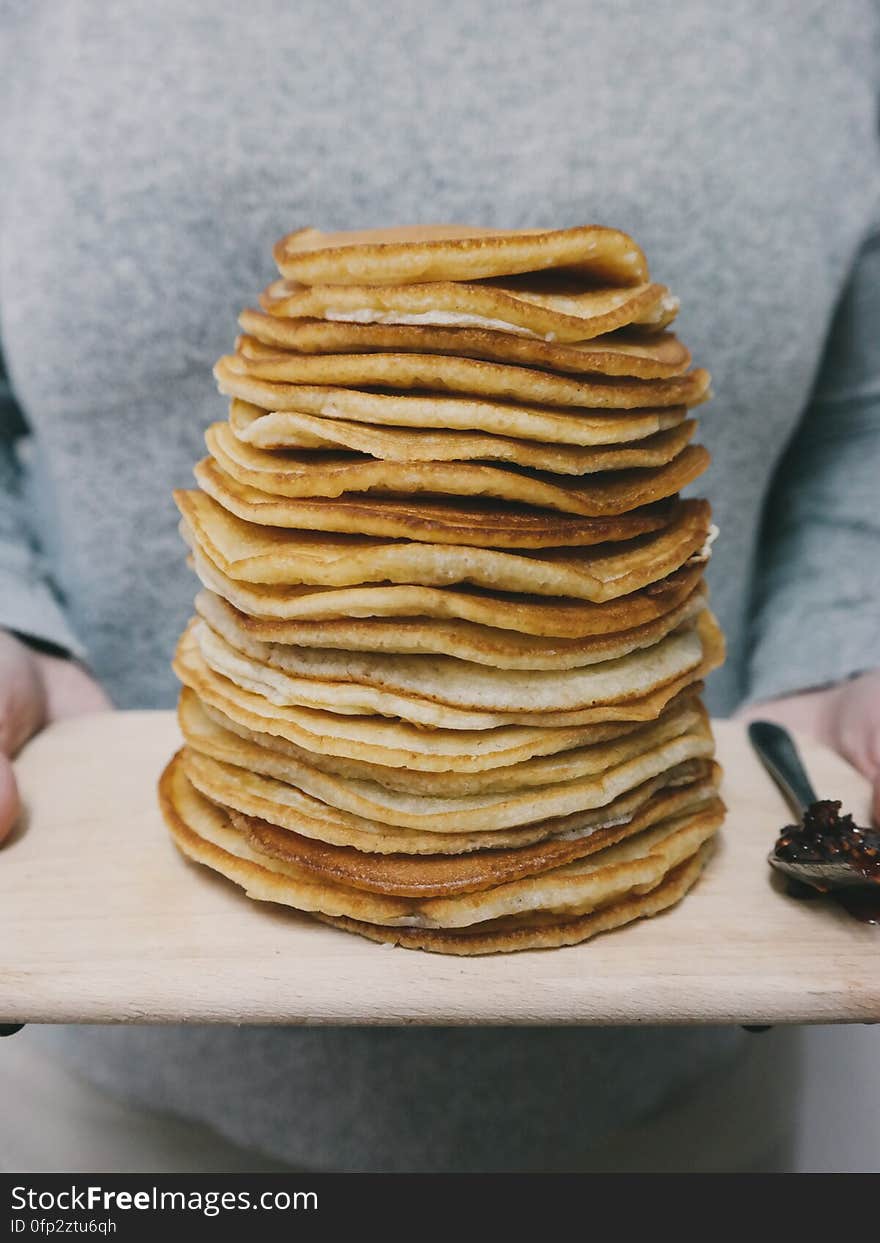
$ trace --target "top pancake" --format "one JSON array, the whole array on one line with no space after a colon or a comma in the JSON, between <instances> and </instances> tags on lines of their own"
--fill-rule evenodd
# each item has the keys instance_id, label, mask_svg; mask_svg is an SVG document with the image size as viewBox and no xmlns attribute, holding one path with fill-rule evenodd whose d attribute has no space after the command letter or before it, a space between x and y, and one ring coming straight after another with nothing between
<instances>
[{"instance_id":1,"label":"top pancake","mask_svg":"<svg viewBox=\"0 0 880 1243\"><path fill-rule=\"evenodd\" d=\"M496 330L554 342L583 342L633 324L640 332L652 333L670 324L677 314L679 303L664 285L645 283L625 288L590 288L579 282L541 275L474 283L437 282L409 285L362 285L308 286L285 280L274 282L260 297L260 304L269 315L291 319L305 318L356 324L377 324Z\"/></svg>"},{"instance_id":2,"label":"top pancake","mask_svg":"<svg viewBox=\"0 0 880 1243\"><path fill-rule=\"evenodd\" d=\"M518 364L578 374L592 373L647 378L662 378L684 373L692 361L690 352L671 332L646 336L626 333L563 345L518 334L475 327L446 327L423 325L364 324L307 319L286 319L246 308L238 318L246 335L241 351L255 358L283 350L306 354L401 352L451 355Z\"/></svg>"},{"instance_id":3,"label":"top pancake","mask_svg":"<svg viewBox=\"0 0 880 1243\"><path fill-rule=\"evenodd\" d=\"M313 228L300 229L282 238L274 248L273 254L282 276L308 284L406 284L425 281L470 280L560 269L592 282L627 286L648 280L647 262L640 248L626 233L594 224L559 230L498 230L471 226L439 225L350 232L325 233Z\"/></svg>"}]
</instances>

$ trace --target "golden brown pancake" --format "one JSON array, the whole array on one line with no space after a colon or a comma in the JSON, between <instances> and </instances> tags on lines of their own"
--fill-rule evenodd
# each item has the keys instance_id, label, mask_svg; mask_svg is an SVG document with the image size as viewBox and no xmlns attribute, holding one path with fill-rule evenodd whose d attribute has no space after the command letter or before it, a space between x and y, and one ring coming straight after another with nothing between
<instances>
[{"instance_id":1,"label":"golden brown pancake","mask_svg":"<svg viewBox=\"0 0 880 1243\"><path fill-rule=\"evenodd\" d=\"M530 636L523 641L531 651L530 639L535 637L575 643L598 636L618 633L661 618L694 591L703 571L702 563L691 564L643 590L603 604L496 593L465 588L449 590L410 586L337 589L250 584L234 580L220 570L201 548L184 521L181 530L192 550L192 563L204 585L250 616L311 626L339 622L385 625L389 618L400 627L415 619L420 624L437 618L436 625L457 624L476 627L482 636L487 629L497 630L515 640L518 635Z\"/></svg>"},{"instance_id":2,"label":"golden brown pancake","mask_svg":"<svg viewBox=\"0 0 880 1243\"><path fill-rule=\"evenodd\" d=\"M164 773L160 787L162 809L173 837L183 852L243 885L251 897L278 902L301 909L399 927L438 928L467 928L516 915L549 912L569 918L595 911L635 890L647 891L657 886L669 872L693 856L713 836L724 814L720 800L704 809L665 820L602 851L542 873L498 885L485 890L446 897L403 897L376 893L319 879L302 868L256 849L220 807L206 799L189 784L176 758Z\"/></svg>"},{"instance_id":3,"label":"golden brown pancake","mask_svg":"<svg viewBox=\"0 0 880 1243\"><path fill-rule=\"evenodd\" d=\"M546 596L570 596L599 603L635 592L681 568L690 558L700 554L708 535L708 505L689 501L676 508L675 518L660 531L622 543L536 552L500 551L492 548L391 541L351 535L332 535L253 524L230 512L227 505L249 512L246 498L240 505L232 486L222 492L224 505L201 492L179 492L174 494L194 541L224 573L238 581L273 584L347 587L378 583L437 586L467 583L490 590ZM209 484L208 472L199 472L202 485Z\"/></svg>"},{"instance_id":4,"label":"golden brown pancake","mask_svg":"<svg viewBox=\"0 0 880 1243\"><path fill-rule=\"evenodd\" d=\"M596 288L574 280L561 280L558 276L535 274L529 276L473 282L434 282L406 285L356 285L308 286L285 280L273 282L259 298L261 307L272 316L287 318L309 318L333 322L472 329L505 332L553 342L580 343L631 326L646 337L668 325L676 316L679 304L664 285L648 283L628 287Z\"/></svg>"},{"instance_id":5,"label":"golden brown pancake","mask_svg":"<svg viewBox=\"0 0 880 1243\"><path fill-rule=\"evenodd\" d=\"M265 619L243 612L215 592L202 591L196 598L196 610L208 619L224 611L240 633L261 642L349 652L396 653L411 655L441 655L498 669L539 670L571 669L621 657L630 652L650 646L695 617L705 606L705 590L699 586L676 607L652 621L615 633L574 640L545 641L513 632L462 622L442 622L416 617L389 620L377 618L306 622Z\"/></svg>"},{"instance_id":6,"label":"golden brown pancake","mask_svg":"<svg viewBox=\"0 0 880 1243\"><path fill-rule=\"evenodd\" d=\"M238 440L262 450L293 449L344 450L406 465L458 461L494 461L564 475L585 475L600 471L659 466L671 460L686 446L696 429L696 421L688 419L635 441L592 446L555 445L495 435L457 431L437 432L424 429L392 428L296 413L273 414L235 398L230 405L229 425Z\"/></svg>"},{"instance_id":7,"label":"golden brown pancake","mask_svg":"<svg viewBox=\"0 0 880 1243\"><path fill-rule=\"evenodd\" d=\"M507 829L488 831L467 831L455 824L450 832L409 829L354 815L300 792L287 791L287 803L280 808L280 817L289 827L275 826L280 833L294 832L314 840L352 848L370 854L420 855L461 854L484 850L515 849L551 839L572 840L628 825L658 793L687 787L694 800L708 792L714 794L719 771L710 759L695 758L677 764L641 783L602 806ZM184 687L179 702L179 719L187 744L182 757L206 795L227 808L234 819L245 814L229 807L228 790L232 789L232 803L244 797L238 776L243 768L285 780L295 771L284 761L293 758L311 770L373 782L376 773L388 789L400 788L394 782L421 777L442 784L445 776L455 781L469 779L463 774L422 774L307 752L272 736L248 731L200 700L190 689ZM279 801L263 797L253 782L247 793L248 805L265 823L274 823L279 811ZM205 768L204 758L217 761L219 766ZM425 793L436 793L437 787L427 786Z\"/></svg>"},{"instance_id":8,"label":"golden brown pancake","mask_svg":"<svg viewBox=\"0 0 880 1243\"><path fill-rule=\"evenodd\" d=\"M241 442L226 422L208 427L205 442L220 470L244 486L268 497L297 499L319 497L335 499L345 494L361 495L374 491L386 496L420 499L420 494L447 497L499 500L515 505L545 508L586 517L615 517L677 494L707 468L711 457L702 445L686 445L693 423L663 434L669 439L656 466L626 470L606 470L582 479L474 462L403 462L379 460L347 453L266 451ZM273 520L274 525L302 525Z\"/></svg>"},{"instance_id":9,"label":"golden brown pancake","mask_svg":"<svg viewBox=\"0 0 880 1243\"><path fill-rule=\"evenodd\" d=\"M220 676L282 708L300 707L350 716L380 716L399 719L423 727L477 731L508 725L573 726L616 718L627 719L631 704L637 706L701 668L714 643L718 626L708 609L693 622L645 651L577 670L529 672L494 670L442 657L435 658L354 654L350 657L320 649L307 649L296 659L292 649L249 643L246 655L200 620L193 624L193 634L207 664ZM357 670L360 681L337 675L344 666ZM441 667L446 677L428 672L431 665Z\"/></svg>"},{"instance_id":10,"label":"golden brown pancake","mask_svg":"<svg viewBox=\"0 0 880 1243\"><path fill-rule=\"evenodd\" d=\"M328 233L312 228L299 229L282 238L273 249L275 260L282 275L309 285L367 282L380 285L445 280L476 280L513 274L559 270L596 283L630 286L649 279L645 256L633 239L619 230L593 225L554 230L503 230L457 225L420 226Z\"/></svg>"},{"instance_id":11,"label":"golden brown pancake","mask_svg":"<svg viewBox=\"0 0 880 1243\"><path fill-rule=\"evenodd\" d=\"M546 871L588 856L647 829L662 820L707 807L716 800L714 779L666 789L652 796L629 821L572 838L552 838L530 846L513 849L491 849L460 855L373 854L348 846L336 846L279 827L258 818L230 813L234 824L246 833L253 848L329 881L368 891L408 897L448 896L479 891Z\"/></svg>"},{"instance_id":12,"label":"golden brown pancake","mask_svg":"<svg viewBox=\"0 0 880 1243\"><path fill-rule=\"evenodd\" d=\"M294 498L269 494L239 480L211 457L198 462L193 473L204 492L231 514L258 525L289 528L306 533L355 534L398 540L407 539L432 544L452 544L477 548L537 549L587 546L624 541L669 526L677 511L672 497L665 497L621 514L594 516L562 514L557 510L537 509L506 501L473 497L459 501L435 495L420 496L348 493L340 497ZM222 460L240 474L248 473L222 455ZM699 466L700 462L683 463L685 472ZM680 464L675 469L677 478L683 473Z\"/></svg>"},{"instance_id":13,"label":"golden brown pancake","mask_svg":"<svg viewBox=\"0 0 880 1243\"><path fill-rule=\"evenodd\" d=\"M573 373L639 377L643 379L666 378L684 373L692 362L690 352L672 333L645 335L632 332L580 342L560 344L518 334L476 327L447 327L413 324L360 324L317 319L289 319L248 308L238 318L248 340L241 348L245 356L258 358L284 349L304 354L391 353L447 354Z\"/></svg>"},{"instance_id":14,"label":"golden brown pancake","mask_svg":"<svg viewBox=\"0 0 880 1243\"><path fill-rule=\"evenodd\" d=\"M449 431L474 430L489 434L553 444L588 446L619 444L638 440L682 423L688 408L680 403L653 409L577 409L495 401L480 397L452 396L445 393L420 394L355 390L332 385L280 385L233 372L221 361L215 372L220 392L266 410L263 426L270 435L285 436L290 425L286 413L303 413L379 426Z\"/></svg>"},{"instance_id":15,"label":"golden brown pancake","mask_svg":"<svg viewBox=\"0 0 880 1243\"><path fill-rule=\"evenodd\" d=\"M200 701L192 690L183 687L178 712L182 733L189 747L222 762L296 784L300 764L335 778L377 783L392 791L429 796L444 795L456 796L518 788L533 782L537 785L568 779L599 763L594 757L602 754L601 744L646 736L655 726L664 728L666 736L676 736L702 720L697 690L690 686L672 700L654 722L614 722L583 728L574 746L565 750L565 739L557 740L552 753L474 772L443 771L439 772L397 767L309 751L271 734L257 732L231 719L209 703Z\"/></svg>"},{"instance_id":16,"label":"golden brown pancake","mask_svg":"<svg viewBox=\"0 0 880 1243\"><path fill-rule=\"evenodd\" d=\"M428 773L332 759L290 747L285 753L268 736L245 732L218 713L211 714L190 691L181 696L178 715L188 750L229 766L291 785L332 806L345 807L360 816L382 820L367 804L348 805L354 790L375 792L375 787L417 799L457 798L517 792L593 776L646 753L651 748L696 731L702 737L706 724L705 712L693 698L663 712L658 719L604 740L476 773ZM220 794L205 790L219 802L229 802ZM695 757L691 755L675 761L675 766Z\"/></svg>"},{"instance_id":17,"label":"golden brown pancake","mask_svg":"<svg viewBox=\"0 0 880 1243\"><path fill-rule=\"evenodd\" d=\"M645 741L643 753L633 752L632 735L596 747L600 755L580 761L582 769L611 759L611 766L550 784L507 788L451 797L400 792L375 783L338 777L306 764L289 761L288 768L296 773L295 784L217 760L188 746L184 754L184 766L191 782L217 803L298 832L303 813L312 819L339 819L362 832L382 830L385 826L439 833L491 832L545 822L600 808L688 761L710 759L714 744L706 721L699 720L676 736L663 738L663 731ZM577 761L569 761L570 770L577 772Z\"/></svg>"},{"instance_id":18,"label":"golden brown pancake","mask_svg":"<svg viewBox=\"0 0 880 1243\"><path fill-rule=\"evenodd\" d=\"M346 715L300 707L275 705L261 695L244 689L211 669L202 656L191 630L186 630L178 646L173 666L180 681L194 692L206 707L217 710L229 720L258 735L272 735L308 752L425 772L457 772L472 773L506 766L534 756L548 755L609 737L607 726L654 721L687 690L692 689L723 659L723 644L719 635L698 668L641 699L592 711L589 723L579 726L505 727L471 730L437 728L432 730L380 716Z\"/></svg>"},{"instance_id":19,"label":"golden brown pancake","mask_svg":"<svg viewBox=\"0 0 880 1243\"><path fill-rule=\"evenodd\" d=\"M316 913L315 917L323 922L380 943L432 952L463 956L572 946L640 919L653 917L678 903L697 881L710 858L712 845L711 840L689 859L667 873L658 886L646 892L634 889L626 897L611 902L587 915L564 917L552 914L542 917L511 918L456 931L389 928L359 920Z\"/></svg>"},{"instance_id":20,"label":"golden brown pancake","mask_svg":"<svg viewBox=\"0 0 880 1243\"><path fill-rule=\"evenodd\" d=\"M629 377L576 378L556 372L441 354L423 355L392 353L314 355L283 353L254 360L240 353L221 357L213 371L222 392L249 400L270 410L305 409L299 388L311 386L337 386L356 390L375 387L399 392L413 390L445 392L531 405L599 409L631 409L700 404L709 394L710 375L704 368L666 379L645 380Z\"/></svg>"},{"instance_id":21,"label":"golden brown pancake","mask_svg":"<svg viewBox=\"0 0 880 1243\"><path fill-rule=\"evenodd\" d=\"M340 685L335 701L338 711L357 711L356 704L384 702L386 696L428 701L467 712L553 714L553 721L566 724L565 713L602 703L638 698L700 663L702 656L701 624L701 613L655 643L600 662L559 670L520 670L500 669L452 657L416 654L352 652L261 642L238 624L236 613L216 597L204 595L197 598L202 621L196 623L196 637L209 664L238 683L239 676L268 684L267 697L286 695L323 698L325 687ZM384 715L401 715L412 706L408 703ZM421 702L418 709L434 714Z\"/></svg>"},{"instance_id":22,"label":"golden brown pancake","mask_svg":"<svg viewBox=\"0 0 880 1243\"><path fill-rule=\"evenodd\" d=\"M295 830L272 824L261 817L254 817L226 808L233 822L246 833L250 833L256 820L280 834L296 833L311 840L348 847L370 855L419 856L457 855L461 858L488 850L519 850L538 843L575 840L608 830L612 835L605 844L612 844L613 832L621 830L621 839L626 836L625 828L636 815L647 809L650 802L659 792L687 787L690 793L684 810L703 802L703 794L713 793L713 763L707 760L693 760L667 770L602 807L513 828L494 831L423 832L362 820L356 829L352 818L329 807L322 817L314 818L297 813ZM274 814L274 806L268 803L264 809L267 814Z\"/></svg>"}]
</instances>

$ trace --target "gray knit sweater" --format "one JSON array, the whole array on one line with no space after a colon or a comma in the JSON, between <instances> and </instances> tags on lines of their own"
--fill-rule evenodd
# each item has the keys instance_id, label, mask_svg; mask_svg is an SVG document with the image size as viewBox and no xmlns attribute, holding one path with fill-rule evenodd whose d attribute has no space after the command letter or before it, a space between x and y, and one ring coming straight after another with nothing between
<instances>
[{"instance_id":1,"label":"gray knit sweater","mask_svg":"<svg viewBox=\"0 0 880 1243\"><path fill-rule=\"evenodd\" d=\"M195 591L175 529L171 487L187 484L205 424L223 414L209 371L235 334L235 315L273 275L269 246L278 235L307 222L330 228L437 219L514 226L607 222L632 232L645 247L654 272L683 298L679 331L713 373L717 396L702 425L715 465L703 480L722 530L709 576L731 656L710 687L714 709L844 677L880 662L880 279L877 8L870 0L566 1L491 0L393 4L384 0L250 0L248 6L180 0L107 5L96 0L0 0L0 323L11 393L0 409L0 624L85 655L119 706L171 705L175 691L168 660ZM112 1090L207 1120L234 1137L294 1162L328 1168L511 1168L577 1164L578 1153L733 1051L733 1032L105 1030L54 1033L63 1053Z\"/></svg>"}]
</instances>

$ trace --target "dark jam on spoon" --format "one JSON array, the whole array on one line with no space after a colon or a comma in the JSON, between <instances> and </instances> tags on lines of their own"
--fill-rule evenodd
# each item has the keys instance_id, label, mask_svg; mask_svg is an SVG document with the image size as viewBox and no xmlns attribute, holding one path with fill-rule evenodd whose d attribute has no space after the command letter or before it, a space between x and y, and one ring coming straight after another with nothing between
<instances>
[{"instance_id":1,"label":"dark jam on spoon","mask_svg":"<svg viewBox=\"0 0 880 1243\"><path fill-rule=\"evenodd\" d=\"M795 897L805 897L810 891L829 892L855 917L867 923L880 923L880 831L856 825L850 814L840 815L841 801L819 800L809 806L800 825L785 827L777 841L770 862L789 876L789 894Z\"/></svg>"}]
</instances>

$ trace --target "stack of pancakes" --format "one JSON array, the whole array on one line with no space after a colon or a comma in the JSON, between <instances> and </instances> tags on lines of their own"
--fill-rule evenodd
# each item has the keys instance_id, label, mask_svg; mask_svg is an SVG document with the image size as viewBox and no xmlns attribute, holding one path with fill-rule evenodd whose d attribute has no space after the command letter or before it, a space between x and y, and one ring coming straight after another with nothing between
<instances>
[{"instance_id":1,"label":"stack of pancakes","mask_svg":"<svg viewBox=\"0 0 880 1243\"><path fill-rule=\"evenodd\" d=\"M176 656L184 746L161 779L163 812L180 850L240 884L254 898L286 904L375 940L459 955L570 944L673 905L698 878L723 815L709 723L699 697L703 677L723 659L723 643L701 582L710 540L709 504L677 496L709 463L689 411L708 396L709 376L668 329L678 302L650 279L641 249L617 230L589 226L549 232L441 228L331 235L304 229L281 240L274 253L282 275L240 319L244 335L215 371L230 417L207 430L208 457L195 468L199 489L178 494L183 533L203 587Z\"/></svg>"}]
</instances>

